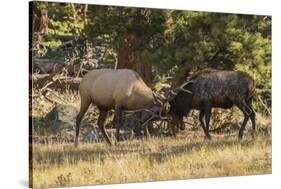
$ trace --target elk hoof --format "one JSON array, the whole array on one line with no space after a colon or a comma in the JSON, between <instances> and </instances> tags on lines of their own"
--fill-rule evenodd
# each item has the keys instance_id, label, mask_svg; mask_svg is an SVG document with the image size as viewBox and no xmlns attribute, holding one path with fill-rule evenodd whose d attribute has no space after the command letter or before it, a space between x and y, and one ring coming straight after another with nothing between
<instances>
[{"instance_id":1,"label":"elk hoof","mask_svg":"<svg viewBox=\"0 0 281 189\"><path fill-rule=\"evenodd\" d=\"M111 146L113 145L111 141L107 141L107 143L110 147ZM117 144L117 140L116 142L113 144Z\"/></svg>"},{"instance_id":2,"label":"elk hoof","mask_svg":"<svg viewBox=\"0 0 281 189\"><path fill-rule=\"evenodd\" d=\"M252 139L255 139L256 137L256 133L254 132L251 133Z\"/></svg>"},{"instance_id":3,"label":"elk hoof","mask_svg":"<svg viewBox=\"0 0 281 189\"><path fill-rule=\"evenodd\" d=\"M211 140L213 138L209 135L208 135L206 136L205 137L206 140Z\"/></svg>"},{"instance_id":4,"label":"elk hoof","mask_svg":"<svg viewBox=\"0 0 281 189\"><path fill-rule=\"evenodd\" d=\"M239 133L238 138L238 140L242 140L243 138L243 134Z\"/></svg>"}]
</instances>

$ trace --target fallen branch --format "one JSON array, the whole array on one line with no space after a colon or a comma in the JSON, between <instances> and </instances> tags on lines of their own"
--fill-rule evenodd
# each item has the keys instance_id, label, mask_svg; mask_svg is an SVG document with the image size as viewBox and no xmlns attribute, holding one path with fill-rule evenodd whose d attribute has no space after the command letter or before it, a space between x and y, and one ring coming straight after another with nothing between
<instances>
[{"instance_id":1,"label":"fallen branch","mask_svg":"<svg viewBox=\"0 0 281 189\"><path fill-rule=\"evenodd\" d=\"M270 116L271 114L271 112L268 107L264 102L261 97L262 96L258 96L258 99L267 112Z\"/></svg>"},{"instance_id":2,"label":"fallen branch","mask_svg":"<svg viewBox=\"0 0 281 189\"><path fill-rule=\"evenodd\" d=\"M229 127L230 128L236 126L239 130L239 126L230 122L226 123L225 123L220 127L213 129L209 130L209 132L218 133L224 132L223 131L223 130Z\"/></svg>"},{"instance_id":3,"label":"fallen branch","mask_svg":"<svg viewBox=\"0 0 281 189\"><path fill-rule=\"evenodd\" d=\"M65 102L64 99L60 96L57 94L58 93L48 88L45 89L45 90L51 93L58 98L65 104L66 104L66 100Z\"/></svg>"}]
</instances>

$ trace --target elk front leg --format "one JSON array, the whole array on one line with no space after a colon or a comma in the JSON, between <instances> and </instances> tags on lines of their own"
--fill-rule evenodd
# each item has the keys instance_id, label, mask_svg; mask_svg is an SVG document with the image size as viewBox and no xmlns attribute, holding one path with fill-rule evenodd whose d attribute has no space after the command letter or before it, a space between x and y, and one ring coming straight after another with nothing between
<instances>
[{"instance_id":1,"label":"elk front leg","mask_svg":"<svg viewBox=\"0 0 281 189\"><path fill-rule=\"evenodd\" d=\"M169 132L170 132L172 136L174 136L175 139L176 137L176 124L178 124L174 121L169 121L168 124Z\"/></svg>"},{"instance_id":2,"label":"elk front leg","mask_svg":"<svg viewBox=\"0 0 281 189\"><path fill-rule=\"evenodd\" d=\"M107 111L100 111L100 114L98 119L98 123L97 123L99 127L102 132L102 133L106 140L109 145L110 145L112 144L107 133L105 129L105 123L104 125L107 115Z\"/></svg>"},{"instance_id":3,"label":"elk front leg","mask_svg":"<svg viewBox=\"0 0 281 189\"><path fill-rule=\"evenodd\" d=\"M120 133L120 129L122 120L122 108L120 106L116 106L115 108L114 123L116 130L116 138L117 142L120 141L120 135L119 137Z\"/></svg>"},{"instance_id":4,"label":"elk front leg","mask_svg":"<svg viewBox=\"0 0 281 189\"><path fill-rule=\"evenodd\" d=\"M209 139L210 141L211 137L209 133L209 130L210 120L212 108L211 110L211 104L207 104L209 105L206 105L205 110L205 116L206 130L206 135L207 139Z\"/></svg>"},{"instance_id":5,"label":"elk front leg","mask_svg":"<svg viewBox=\"0 0 281 189\"><path fill-rule=\"evenodd\" d=\"M144 131L146 138L150 138L150 134L148 128L148 126L152 126L150 124L149 125L145 125L144 127Z\"/></svg>"},{"instance_id":6,"label":"elk front leg","mask_svg":"<svg viewBox=\"0 0 281 189\"><path fill-rule=\"evenodd\" d=\"M204 110L200 110L199 119L201 126L204 132L206 139L208 135L208 133L205 126L203 118L205 115L205 114Z\"/></svg>"}]
</instances>

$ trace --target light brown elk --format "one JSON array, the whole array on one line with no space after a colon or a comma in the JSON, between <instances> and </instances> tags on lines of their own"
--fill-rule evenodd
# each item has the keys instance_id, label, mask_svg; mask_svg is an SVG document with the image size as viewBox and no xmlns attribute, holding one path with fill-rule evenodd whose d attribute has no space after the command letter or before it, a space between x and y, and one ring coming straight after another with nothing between
<instances>
[{"instance_id":1,"label":"light brown elk","mask_svg":"<svg viewBox=\"0 0 281 189\"><path fill-rule=\"evenodd\" d=\"M115 113L113 121L116 129L116 138L118 142L122 118L122 113L125 111L138 112L144 110L150 114L149 116L141 116L146 118L142 121L145 123L150 120L161 111L162 105L148 86L144 82L140 76L135 71L127 69L100 69L98 70L94 70L86 74L83 78L80 85L79 90L81 98L81 105L79 114L77 115L76 124L75 146L78 146L79 127L80 123L90 104L96 105L100 112L97 123L103 135L108 143L112 144L105 129L105 122L108 111L114 109Z\"/></svg>"}]
</instances>

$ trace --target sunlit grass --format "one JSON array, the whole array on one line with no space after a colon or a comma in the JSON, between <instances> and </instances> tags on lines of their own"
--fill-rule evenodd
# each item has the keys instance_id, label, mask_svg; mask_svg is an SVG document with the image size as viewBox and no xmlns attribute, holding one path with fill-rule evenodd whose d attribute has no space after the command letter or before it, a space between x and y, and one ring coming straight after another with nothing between
<instances>
[{"instance_id":1,"label":"sunlit grass","mask_svg":"<svg viewBox=\"0 0 281 189\"><path fill-rule=\"evenodd\" d=\"M181 135L175 139L169 137L127 141L120 142L118 145L110 146L104 143L88 144L82 142L78 148L74 148L72 144L51 144L47 145L39 144L32 145L33 153L33 179L35 188L66 186L132 182L159 180L180 179L237 175L260 174L271 173L271 138L267 136L259 136L254 140L246 137L245 140L239 142L236 137L216 137L211 141L205 141L201 136L195 137L188 137Z\"/></svg>"}]
</instances>

